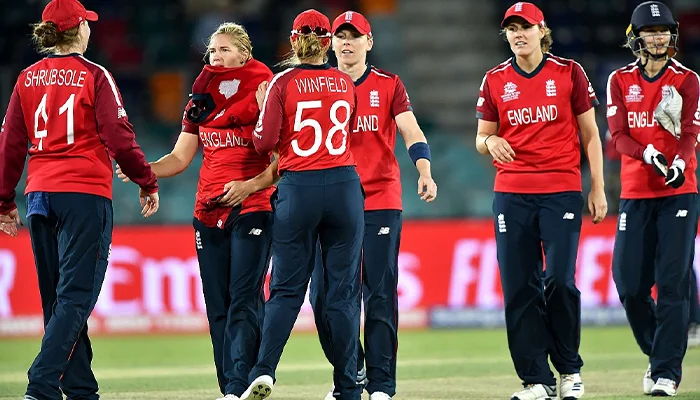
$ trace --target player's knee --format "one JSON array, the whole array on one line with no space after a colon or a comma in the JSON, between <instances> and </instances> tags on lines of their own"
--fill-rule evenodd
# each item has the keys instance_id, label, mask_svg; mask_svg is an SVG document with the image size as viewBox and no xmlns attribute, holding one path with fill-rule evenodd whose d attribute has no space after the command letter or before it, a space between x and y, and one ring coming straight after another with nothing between
<instances>
[{"instance_id":1,"label":"player's knee","mask_svg":"<svg viewBox=\"0 0 700 400\"><path fill-rule=\"evenodd\" d=\"M690 288L686 285L681 285L676 282L674 283L661 283L657 285L657 303L662 303L668 301L681 301L685 300L689 298Z\"/></svg>"},{"instance_id":2,"label":"player's knee","mask_svg":"<svg viewBox=\"0 0 700 400\"><path fill-rule=\"evenodd\" d=\"M395 318L395 309L389 304L386 303L382 304L376 304L372 306L366 307L364 311L366 320L379 321L383 321L388 323Z\"/></svg>"}]
</instances>

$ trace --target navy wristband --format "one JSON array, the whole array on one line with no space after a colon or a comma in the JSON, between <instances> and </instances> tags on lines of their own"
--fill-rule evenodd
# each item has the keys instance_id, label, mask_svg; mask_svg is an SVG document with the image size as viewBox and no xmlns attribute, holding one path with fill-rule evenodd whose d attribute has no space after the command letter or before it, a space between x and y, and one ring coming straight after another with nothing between
<instances>
[{"instance_id":1,"label":"navy wristband","mask_svg":"<svg viewBox=\"0 0 700 400\"><path fill-rule=\"evenodd\" d=\"M431 160L430 153L430 149L428 144L423 142L417 142L409 147L408 152L410 157L415 165L419 159L423 158L429 161Z\"/></svg>"}]
</instances>

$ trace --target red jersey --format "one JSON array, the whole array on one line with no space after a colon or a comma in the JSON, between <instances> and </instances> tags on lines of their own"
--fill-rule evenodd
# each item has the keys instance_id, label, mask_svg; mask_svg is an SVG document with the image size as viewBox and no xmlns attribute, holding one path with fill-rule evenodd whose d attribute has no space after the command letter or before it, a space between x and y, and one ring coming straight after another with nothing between
<instances>
[{"instance_id":1,"label":"red jersey","mask_svg":"<svg viewBox=\"0 0 700 400\"><path fill-rule=\"evenodd\" d=\"M200 127L183 118L183 132L194 134L198 134L203 147L203 160L198 183L194 213L195 217L207 226L217 226L221 229L231 209L226 207L223 214L223 207L213 209L211 200L224 193L224 185L232 180L243 181L253 178L263 172L270 164L270 156L258 154L255 149L252 140L252 136L255 120L251 121L250 125L236 126L227 129ZM269 187L252 194L241 203L241 214L259 211L271 211L270 197L274 191L274 187Z\"/></svg>"},{"instance_id":2,"label":"red jersey","mask_svg":"<svg viewBox=\"0 0 700 400\"><path fill-rule=\"evenodd\" d=\"M680 194L697 193L697 181L695 173L697 165L695 150L696 139L700 128L700 98L699 91L700 79L696 73L688 69L672 58L655 78L649 78L641 72L642 67L638 61L610 73L607 86L607 119L615 148L622 155L621 168L621 198L626 199L657 198ZM667 131L655 120L653 113L662 98L663 90L673 85L683 99L681 118L682 124L680 141ZM652 144L657 150L664 154L670 164L677 155L685 161L685 183L677 189L665 185L664 178L655 173L652 166L643 161L643 152L648 144Z\"/></svg>"},{"instance_id":3,"label":"red jersey","mask_svg":"<svg viewBox=\"0 0 700 400\"><path fill-rule=\"evenodd\" d=\"M135 140L135 136L113 77L105 68L88 60L80 55L49 56L22 71L14 88L0 135L0 212L14 208L15 188L21 176L27 152L27 141L31 142L26 192L73 192L93 194L111 199L113 175L111 154L129 178L150 193L157 192L156 178Z\"/></svg>"},{"instance_id":4,"label":"red jersey","mask_svg":"<svg viewBox=\"0 0 700 400\"><path fill-rule=\"evenodd\" d=\"M287 170L293 171L318 170L355 165L355 161L347 143L348 137L356 104L355 89L353 83L348 75L328 65L302 65L288 69L274 76L268 87L262 109L253 137L256 150L262 154L267 154L278 146L280 174Z\"/></svg>"},{"instance_id":5,"label":"red jersey","mask_svg":"<svg viewBox=\"0 0 700 400\"><path fill-rule=\"evenodd\" d=\"M575 61L554 56L547 53L538 67L531 73L524 72L512 58L489 71L483 79L477 104L477 118L487 121L499 122L498 135L509 142L515 153L514 161L506 164L492 162L497 169L494 188L495 192L528 193L551 193L582 190L580 168L581 151L579 142L577 117L598 104L594 91L582 67Z\"/></svg>"},{"instance_id":6,"label":"red jersey","mask_svg":"<svg viewBox=\"0 0 700 400\"><path fill-rule=\"evenodd\" d=\"M350 137L350 147L357 164L357 171L366 194L365 210L402 209L400 170L394 151L396 139L396 126L395 117L403 112L413 111L404 85L398 76L370 66L363 75L355 83L357 99L356 123Z\"/></svg>"}]
</instances>

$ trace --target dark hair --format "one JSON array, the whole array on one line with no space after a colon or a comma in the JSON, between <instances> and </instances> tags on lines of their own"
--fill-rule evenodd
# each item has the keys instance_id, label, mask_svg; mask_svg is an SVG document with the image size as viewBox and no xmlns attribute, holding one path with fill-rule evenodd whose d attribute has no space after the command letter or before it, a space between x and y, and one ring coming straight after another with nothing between
<instances>
[{"instance_id":1,"label":"dark hair","mask_svg":"<svg viewBox=\"0 0 700 400\"><path fill-rule=\"evenodd\" d=\"M57 49L70 47L75 44L80 40L79 35L79 29L80 25L65 31L59 33L57 26L52 22L41 22L33 25L33 40L36 45L38 52L42 54L50 53L54 53Z\"/></svg>"}]
</instances>

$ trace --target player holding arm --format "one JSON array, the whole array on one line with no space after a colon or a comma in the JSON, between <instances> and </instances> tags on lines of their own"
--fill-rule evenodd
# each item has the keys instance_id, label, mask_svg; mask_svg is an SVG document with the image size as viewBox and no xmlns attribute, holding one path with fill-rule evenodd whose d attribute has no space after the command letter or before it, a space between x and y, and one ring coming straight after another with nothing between
<instances>
[{"instance_id":1,"label":"player holding arm","mask_svg":"<svg viewBox=\"0 0 700 400\"><path fill-rule=\"evenodd\" d=\"M208 62L192 86L192 100L186 108L183 119L183 130L172 152L151 164L158 178L173 176L183 172L191 163L201 141L203 148L203 159L197 190L193 222L195 242L219 387L225 399L236 399L249 387L248 375L257 357L264 303L263 280L269 263L272 234L272 217L270 197L274 189L266 186L253 190L256 182L274 173L278 163L271 163L269 154L257 154L251 137L260 111L256 98L259 85L273 76L269 68L252 57L252 43L243 26L232 23L222 23L211 36L206 55ZM234 197L233 190L246 189Z\"/></svg>"},{"instance_id":2,"label":"player holding arm","mask_svg":"<svg viewBox=\"0 0 700 400\"><path fill-rule=\"evenodd\" d=\"M93 353L88 335L87 321L97 301L106 272L113 228L112 189L112 157L121 164L126 175L139 185L143 216L148 218L158 210L159 202L156 178L135 140L135 136L113 77L105 68L83 57L90 38L90 23L99 17L76 0L53 0L46 5L40 23L34 25L33 38L39 51L48 56L22 71L14 88L0 134L0 230L15 237L20 220L15 203L15 188L22 174L30 141L26 194L27 198L27 217L40 290L45 328L40 351L29 369L25 399L63 399L64 394L71 399L98 399L98 384L90 368Z\"/></svg>"},{"instance_id":3,"label":"player holding arm","mask_svg":"<svg viewBox=\"0 0 700 400\"><path fill-rule=\"evenodd\" d=\"M604 192L602 148L593 108L599 103L582 67L575 61L554 56L548 52L552 41L550 29L546 26L542 12L532 3L518 2L508 9L502 22L506 38L515 56L492 69L485 75L477 104L478 132L475 145L480 153L492 155L497 172L494 187L494 220L498 260L504 296L506 325L510 352L517 373L525 388L512 395L512 400L536 400L557 397L556 380L548 365L548 358L560 375L560 399L580 399L585 392L580 373L583 362L579 354L581 319L580 293L575 284L576 263L584 204L581 179L579 130L591 171L591 190L587 205L595 223L602 221L608 211ZM543 277L543 261L547 265Z\"/></svg>"},{"instance_id":4,"label":"player holding arm","mask_svg":"<svg viewBox=\"0 0 700 400\"><path fill-rule=\"evenodd\" d=\"M247 400L267 398L273 389L276 369L303 302L313 269L317 242L321 243L329 325L332 339L335 398L343 400L360 400L360 389L355 385L360 324L360 262L364 221L364 203L360 179L355 168L355 161L348 147L348 135L352 130L356 102L354 85L350 77L327 64L326 54L331 42L330 22L327 17L315 10L307 10L295 17L290 38L293 56L286 64L291 66L275 76L267 87L262 110L252 139L259 153L266 154L278 147L280 179L275 202L273 241L272 246L273 262L269 299L266 303L261 345L257 363L249 376L256 377L241 398Z\"/></svg>"},{"instance_id":5,"label":"player holding arm","mask_svg":"<svg viewBox=\"0 0 700 400\"><path fill-rule=\"evenodd\" d=\"M677 53L678 26L667 6L657 0L640 4L634 11L627 32L627 45L637 57L636 61L613 72L607 81L607 113L609 129L616 149L622 155L621 176L621 198L613 260L613 277L633 333L643 353L649 357L650 364L644 379L643 392L657 396L675 396L682 377L682 364L687 344L691 256L694 246L698 220L696 201L697 194L695 145L700 127L699 77L672 57ZM651 288L655 283L659 291L656 305L651 297Z\"/></svg>"}]
</instances>

